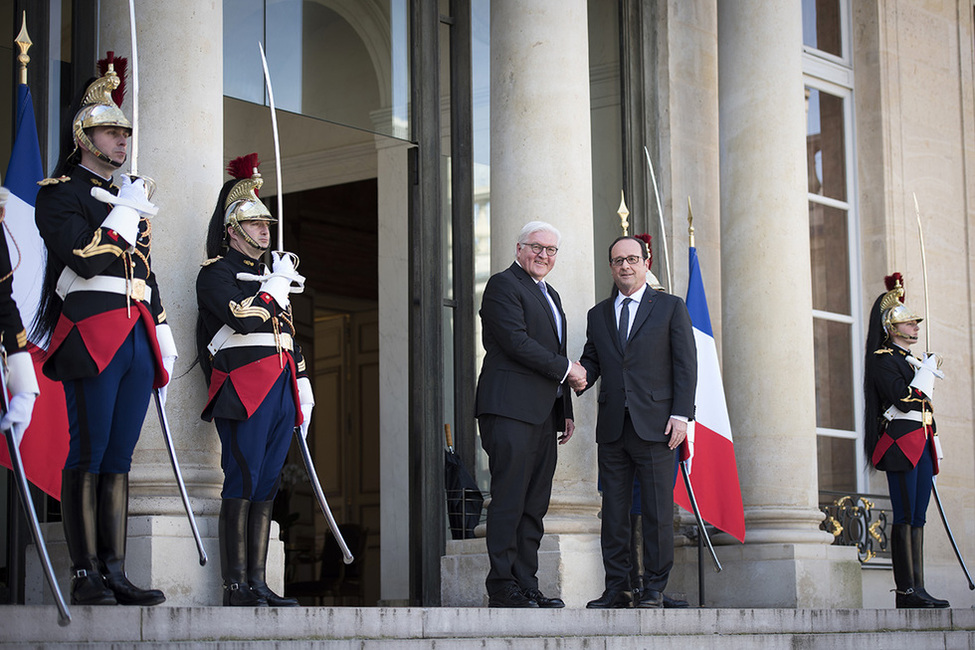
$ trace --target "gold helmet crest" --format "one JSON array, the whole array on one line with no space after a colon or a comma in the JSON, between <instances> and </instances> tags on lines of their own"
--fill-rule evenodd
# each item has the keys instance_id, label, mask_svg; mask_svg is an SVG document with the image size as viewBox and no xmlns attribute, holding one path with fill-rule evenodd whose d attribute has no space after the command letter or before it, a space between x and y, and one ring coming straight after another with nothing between
<instances>
[{"instance_id":1,"label":"gold helmet crest","mask_svg":"<svg viewBox=\"0 0 975 650\"><path fill-rule=\"evenodd\" d=\"M101 160L117 167L122 166L97 148L87 133L88 129L101 126L114 126L132 130L132 124L120 109L116 101L121 102L124 95L124 82L114 69L117 63L123 76L127 61L123 58L116 59L113 52L108 52L107 58L99 61L99 66L104 68L102 75L90 84L81 102L81 107L73 119L72 128L75 144L84 148Z\"/></svg>"},{"instance_id":2,"label":"gold helmet crest","mask_svg":"<svg viewBox=\"0 0 975 650\"><path fill-rule=\"evenodd\" d=\"M912 310L904 304L905 291L903 285L903 279L900 273L895 273L886 277L885 281L888 291L881 300L880 309L884 329L889 335L897 324L913 321L920 322L924 319L914 314Z\"/></svg>"}]
</instances>

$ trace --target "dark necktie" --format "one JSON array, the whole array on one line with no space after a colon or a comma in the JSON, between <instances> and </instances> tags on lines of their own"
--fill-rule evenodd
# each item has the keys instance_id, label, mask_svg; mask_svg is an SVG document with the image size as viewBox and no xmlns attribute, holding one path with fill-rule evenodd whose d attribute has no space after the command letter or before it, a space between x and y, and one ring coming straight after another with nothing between
<instances>
[{"instance_id":1,"label":"dark necktie","mask_svg":"<svg viewBox=\"0 0 975 650\"><path fill-rule=\"evenodd\" d=\"M628 330L629 328L629 313L628 306L633 300L629 298L625 298L622 303L622 305L619 320L619 337L620 345L622 349L626 348Z\"/></svg>"}]
</instances>

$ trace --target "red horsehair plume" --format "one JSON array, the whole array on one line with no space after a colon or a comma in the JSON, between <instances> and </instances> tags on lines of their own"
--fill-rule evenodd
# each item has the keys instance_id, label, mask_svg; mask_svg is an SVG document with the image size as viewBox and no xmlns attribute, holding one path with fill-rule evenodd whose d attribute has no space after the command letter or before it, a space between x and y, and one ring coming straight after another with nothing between
<instances>
[{"instance_id":1,"label":"red horsehair plume","mask_svg":"<svg viewBox=\"0 0 975 650\"><path fill-rule=\"evenodd\" d=\"M891 291L899 284L904 289L904 283L902 275L898 272L894 272L894 273L885 277L885 284L887 291ZM900 297L900 302L904 303L905 297L903 293Z\"/></svg>"},{"instance_id":2,"label":"red horsehair plume","mask_svg":"<svg viewBox=\"0 0 975 650\"><path fill-rule=\"evenodd\" d=\"M642 233L644 234L634 235L634 238L640 240L645 244L647 255L649 261L649 265L652 267L653 256L651 244L652 236L646 233Z\"/></svg>"},{"instance_id":3,"label":"red horsehair plume","mask_svg":"<svg viewBox=\"0 0 975 650\"><path fill-rule=\"evenodd\" d=\"M120 82L118 87L112 93L112 98L117 106L121 106L125 97L126 83L127 59L123 57L115 57L113 51L108 51L106 58L98 60L98 66L99 76L104 76L107 72L109 64L113 64L114 70L118 77Z\"/></svg>"},{"instance_id":4,"label":"red horsehair plume","mask_svg":"<svg viewBox=\"0 0 975 650\"><path fill-rule=\"evenodd\" d=\"M253 177L252 176L259 167L259 160L257 152L241 156L230 161L226 169L227 173L234 178L240 180ZM257 190L255 190L255 195L257 194Z\"/></svg>"}]
</instances>

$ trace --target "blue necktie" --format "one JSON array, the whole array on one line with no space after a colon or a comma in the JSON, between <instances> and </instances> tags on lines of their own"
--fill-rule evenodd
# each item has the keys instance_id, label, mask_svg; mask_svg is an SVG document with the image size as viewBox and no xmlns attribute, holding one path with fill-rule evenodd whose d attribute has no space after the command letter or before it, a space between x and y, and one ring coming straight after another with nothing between
<instances>
[{"instance_id":1,"label":"blue necktie","mask_svg":"<svg viewBox=\"0 0 975 650\"><path fill-rule=\"evenodd\" d=\"M544 281L539 281L537 284L550 307L555 321L557 333L560 341L561 341L562 334L561 319L553 299L549 295Z\"/></svg>"},{"instance_id":2,"label":"blue necktie","mask_svg":"<svg viewBox=\"0 0 975 650\"><path fill-rule=\"evenodd\" d=\"M629 322L629 315L628 306L633 300L629 298L625 298L622 303L622 305L619 320L619 330L618 334L621 348L625 350L628 336Z\"/></svg>"}]
</instances>

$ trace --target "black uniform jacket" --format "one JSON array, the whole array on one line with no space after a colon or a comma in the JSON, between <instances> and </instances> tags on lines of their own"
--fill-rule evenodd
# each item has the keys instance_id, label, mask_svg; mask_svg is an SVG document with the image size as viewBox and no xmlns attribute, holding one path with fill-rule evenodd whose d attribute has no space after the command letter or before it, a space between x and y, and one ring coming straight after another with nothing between
<instances>
[{"instance_id":1,"label":"black uniform jacket","mask_svg":"<svg viewBox=\"0 0 975 650\"><path fill-rule=\"evenodd\" d=\"M231 248L224 255L206 261L198 274L197 289L200 324L197 334L199 353L209 383L208 400L201 417L209 422L214 417L237 420L247 419L256 411L278 378L286 369L291 373L298 425L302 420L295 379L306 376L305 362L296 343L291 351L279 345L260 344L222 347L213 356L207 347L225 324L237 334L271 334L279 342L295 335L291 308L282 310L270 295L261 291L261 282L238 280L237 273L260 275L264 272L264 265Z\"/></svg>"},{"instance_id":2,"label":"black uniform jacket","mask_svg":"<svg viewBox=\"0 0 975 650\"><path fill-rule=\"evenodd\" d=\"M566 322L559 295L551 285L546 284L548 292L556 304L563 334L560 340L552 308L534 279L516 262L507 269L492 276L485 287L480 314L482 321L482 341L486 352L476 390L476 416L494 414L533 424L541 424L553 411L556 430L563 431L565 418L572 418L571 392L567 384L562 386L562 397L557 397L561 382L569 367L566 352Z\"/></svg>"},{"instance_id":3,"label":"black uniform jacket","mask_svg":"<svg viewBox=\"0 0 975 650\"><path fill-rule=\"evenodd\" d=\"M623 434L624 407L628 408L636 433L644 440L662 442L667 440L664 431L671 415L678 415L693 419L697 372L696 347L690 318L684 301L677 296L653 290L648 285L634 315L625 351L620 346L613 297L600 302L587 313L587 339L580 362L586 368L588 385L592 387L598 378L602 378L599 388L596 443L612 443Z\"/></svg>"},{"instance_id":4,"label":"black uniform jacket","mask_svg":"<svg viewBox=\"0 0 975 650\"><path fill-rule=\"evenodd\" d=\"M872 365L871 374L874 378L873 388L877 393L883 413L893 404L900 412L917 414L926 411L933 414L933 407L929 398L910 384L916 372L907 360L909 352L898 346L889 343L876 351L867 361ZM882 431L871 460L876 468L885 471L909 471L917 464L928 441L928 434L933 434L936 429L932 415L929 433L921 422L913 419L896 419L882 422Z\"/></svg>"},{"instance_id":5,"label":"black uniform jacket","mask_svg":"<svg viewBox=\"0 0 975 650\"><path fill-rule=\"evenodd\" d=\"M139 319L145 323L156 361L155 387L163 386L169 380L162 365L154 326L167 322L155 275L150 268L151 222L145 218L140 220L138 240L134 252L127 252L131 242L124 241L116 232L101 225L113 207L90 196L92 187L102 187L117 195L118 187L79 165L69 176L43 181L36 200L35 221L48 252L46 273L57 280L66 266L83 279L99 276L128 279L131 290L129 295L99 291L74 291L64 297L60 317L52 335L43 369L48 378L63 381L96 376L106 367ZM142 285L149 288L150 292L141 292Z\"/></svg>"},{"instance_id":6,"label":"black uniform jacket","mask_svg":"<svg viewBox=\"0 0 975 650\"><path fill-rule=\"evenodd\" d=\"M18 309L13 297L13 280L12 267L6 237L0 234L0 336L3 348L8 355L26 350L27 342L26 332Z\"/></svg>"}]
</instances>

